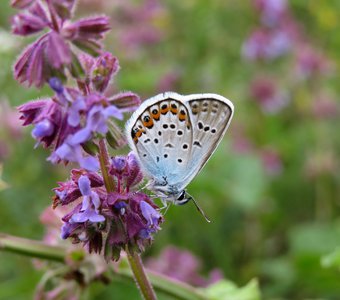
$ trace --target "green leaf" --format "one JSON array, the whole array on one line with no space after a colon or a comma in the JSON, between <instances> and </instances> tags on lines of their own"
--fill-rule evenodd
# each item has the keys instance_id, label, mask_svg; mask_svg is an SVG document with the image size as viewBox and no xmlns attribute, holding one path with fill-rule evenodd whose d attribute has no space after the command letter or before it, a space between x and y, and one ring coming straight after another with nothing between
<instances>
[{"instance_id":1,"label":"green leaf","mask_svg":"<svg viewBox=\"0 0 340 300\"><path fill-rule=\"evenodd\" d=\"M205 292L209 300L260 300L261 298L260 291L258 285L257 279L252 279L246 286L238 288L233 282L226 280L222 280L212 285L205 289Z\"/></svg>"},{"instance_id":2,"label":"green leaf","mask_svg":"<svg viewBox=\"0 0 340 300\"><path fill-rule=\"evenodd\" d=\"M99 151L98 145L96 144L92 141L87 141L87 142L82 144L82 147L86 153L90 154L92 156L97 155Z\"/></svg>"},{"instance_id":3,"label":"green leaf","mask_svg":"<svg viewBox=\"0 0 340 300\"><path fill-rule=\"evenodd\" d=\"M326 268L334 267L335 268L339 268L340 270L340 247L337 247L335 250L328 254L323 256L321 260L321 265Z\"/></svg>"},{"instance_id":4,"label":"green leaf","mask_svg":"<svg viewBox=\"0 0 340 300\"><path fill-rule=\"evenodd\" d=\"M70 66L68 68L70 72L73 77L78 79L84 76L84 70L76 54L72 53L72 62Z\"/></svg>"}]
</instances>

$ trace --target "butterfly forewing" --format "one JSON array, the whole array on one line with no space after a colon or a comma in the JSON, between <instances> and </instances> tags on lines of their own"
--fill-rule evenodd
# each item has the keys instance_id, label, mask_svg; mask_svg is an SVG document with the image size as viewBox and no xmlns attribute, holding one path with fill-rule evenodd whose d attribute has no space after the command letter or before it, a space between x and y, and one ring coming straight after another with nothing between
<instances>
[{"instance_id":1,"label":"butterfly forewing","mask_svg":"<svg viewBox=\"0 0 340 300\"><path fill-rule=\"evenodd\" d=\"M215 150L227 129L233 114L233 106L230 101L221 96L213 94L203 94L201 95L192 95L186 96L187 101L186 102L190 112L193 129L193 138L190 162L188 166L189 171L183 183L183 189L201 169Z\"/></svg>"},{"instance_id":2,"label":"butterfly forewing","mask_svg":"<svg viewBox=\"0 0 340 300\"><path fill-rule=\"evenodd\" d=\"M154 98L147 100L131 119L127 127L128 138L131 146L137 153L143 169L149 176L159 182L163 181L167 184L175 184L182 181L186 174L189 166L193 140L192 126L188 109L180 99L181 96L173 93L169 93L162 96L157 96Z\"/></svg>"}]
</instances>

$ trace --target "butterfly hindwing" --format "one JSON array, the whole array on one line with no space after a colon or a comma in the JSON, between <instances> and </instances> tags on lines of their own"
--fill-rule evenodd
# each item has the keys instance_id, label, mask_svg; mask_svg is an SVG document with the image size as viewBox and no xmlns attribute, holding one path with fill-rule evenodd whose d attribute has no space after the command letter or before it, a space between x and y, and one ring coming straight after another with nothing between
<instances>
[{"instance_id":1,"label":"butterfly hindwing","mask_svg":"<svg viewBox=\"0 0 340 300\"><path fill-rule=\"evenodd\" d=\"M193 129L193 138L191 155L188 167L189 172L188 173L183 184L183 188L193 179L205 164L215 150L227 129L231 120L233 113L233 106L231 102L225 98L221 96L213 94L204 94L200 95L192 95L186 96L186 103L190 112Z\"/></svg>"}]
</instances>

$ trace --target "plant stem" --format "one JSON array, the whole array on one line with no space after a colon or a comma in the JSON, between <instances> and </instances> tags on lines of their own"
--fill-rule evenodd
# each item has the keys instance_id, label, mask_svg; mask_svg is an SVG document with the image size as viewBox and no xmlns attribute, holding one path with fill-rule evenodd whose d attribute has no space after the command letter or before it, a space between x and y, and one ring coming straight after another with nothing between
<instances>
[{"instance_id":1,"label":"plant stem","mask_svg":"<svg viewBox=\"0 0 340 300\"><path fill-rule=\"evenodd\" d=\"M142 295L145 300L156 300L157 298L152 286L147 277L141 260L140 255L134 252L129 250L127 245L126 249L127 257L137 285Z\"/></svg>"},{"instance_id":2,"label":"plant stem","mask_svg":"<svg viewBox=\"0 0 340 300\"><path fill-rule=\"evenodd\" d=\"M101 170L104 181L105 186L107 191L109 192L113 192L115 187L115 184L112 177L108 174L109 164L110 158L108 153L106 143L104 139L99 140L99 155L98 155L100 162Z\"/></svg>"},{"instance_id":3,"label":"plant stem","mask_svg":"<svg viewBox=\"0 0 340 300\"><path fill-rule=\"evenodd\" d=\"M45 244L41 242L28 239L16 237L5 234L0 233L0 250L21 254L27 256L55 261L63 262L66 254L66 248L54 246L50 246Z\"/></svg>"},{"instance_id":4,"label":"plant stem","mask_svg":"<svg viewBox=\"0 0 340 300\"><path fill-rule=\"evenodd\" d=\"M128 260L137 285L142 295L145 300L156 300L157 298L150 282L147 277L139 254L129 250L127 245L126 249ZM114 192L115 184L112 177L108 174L109 162L110 158L107 149L106 143L104 139L99 140L99 155L100 164L105 186L108 192Z\"/></svg>"},{"instance_id":5,"label":"plant stem","mask_svg":"<svg viewBox=\"0 0 340 300\"><path fill-rule=\"evenodd\" d=\"M46 260L64 263L69 251L66 247L50 246L38 241L22 238L0 233L0 250L28 256L34 258L46 259ZM166 276L150 271L146 272L156 290L170 296L174 299L183 300L206 300L205 295L200 291L184 283L177 281ZM127 267L122 267L116 268L110 268L109 276L112 281L119 282L123 281L132 282L134 279L133 271ZM140 258L131 260L133 263ZM147 299L157 299L155 298L144 298Z\"/></svg>"}]
</instances>

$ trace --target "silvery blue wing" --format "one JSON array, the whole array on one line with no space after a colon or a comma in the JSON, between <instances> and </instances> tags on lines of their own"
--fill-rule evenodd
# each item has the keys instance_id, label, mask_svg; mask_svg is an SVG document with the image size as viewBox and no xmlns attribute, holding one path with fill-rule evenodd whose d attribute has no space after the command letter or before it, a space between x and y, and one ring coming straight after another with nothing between
<instances>
[{"instance_id":1,"label":"silvery blue wing","mask_svg":"<svg viewBox=\"0 0 340 300\"><path fill-rule=\"evenodd\" d=\"M230 100L216 94L196 94L183 96L172 92L166 92L146 100L131 117L126 126L126 133L130 147L138 157L142 170L151 179L150 187L160 199L179 204L185 203L192 198L185 191L186 187L202 168L215 150L227 130L233 115L234 107Z\"/></svg>"}]
</instances>

